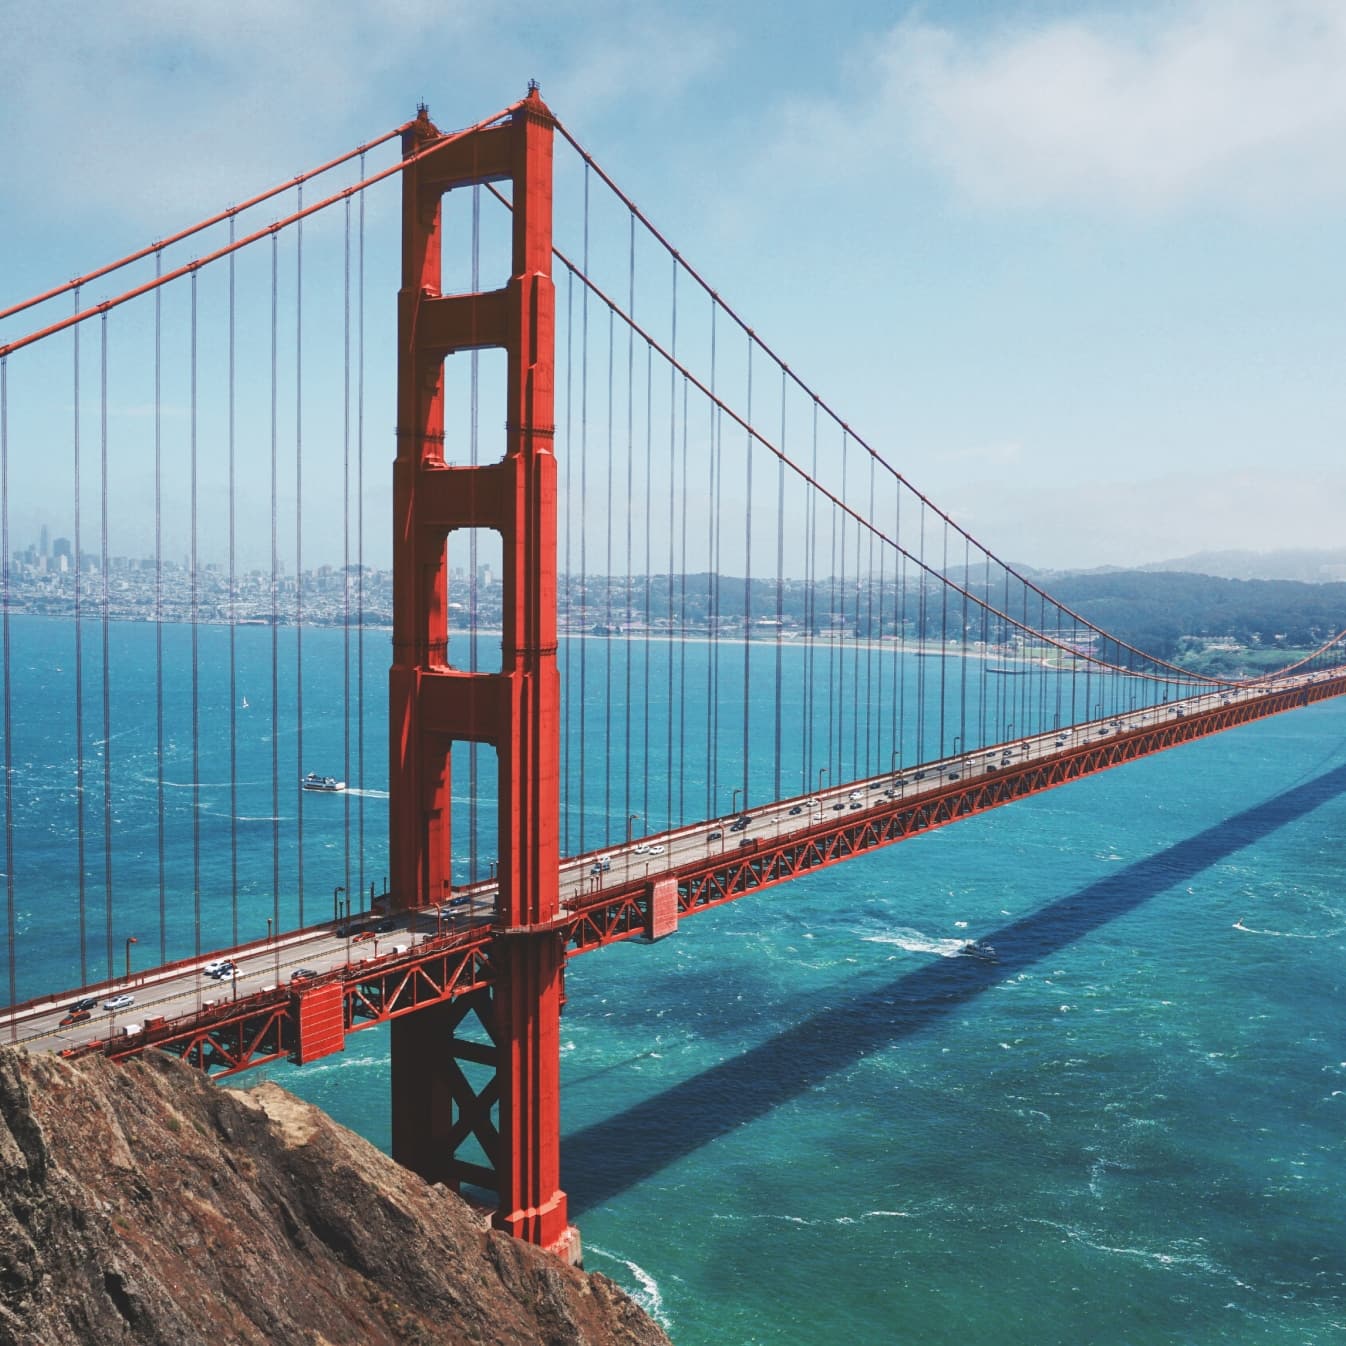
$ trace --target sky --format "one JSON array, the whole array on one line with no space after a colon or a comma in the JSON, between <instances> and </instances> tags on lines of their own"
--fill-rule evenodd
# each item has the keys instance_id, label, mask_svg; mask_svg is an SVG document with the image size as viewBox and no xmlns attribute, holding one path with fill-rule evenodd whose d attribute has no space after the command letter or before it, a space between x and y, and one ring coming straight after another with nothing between
<instances>
[{"instance_id":1,"label":"sky","mask_svg":"<svg viewBox=\"0 0 1346 1346\"><path fill-rule=\"evenodd\" d=\"M468 124L522 96L530 78L565 125L759 334L908 479L1000 555L1040 569L1128 565L1223 548L1339 547L1346 510L1346 279L1340 261L1346 211L1346 8L1336 0L1194 0L1190 3L981 2L780 4L571 0L518 9L445 0L287 2L71 4L58 23L39 0L0 0L0 120L6 151L0 182L0 307L48 287L361 143L411 117L422 100L443 129Z\"/></svg>"}]
</instances>

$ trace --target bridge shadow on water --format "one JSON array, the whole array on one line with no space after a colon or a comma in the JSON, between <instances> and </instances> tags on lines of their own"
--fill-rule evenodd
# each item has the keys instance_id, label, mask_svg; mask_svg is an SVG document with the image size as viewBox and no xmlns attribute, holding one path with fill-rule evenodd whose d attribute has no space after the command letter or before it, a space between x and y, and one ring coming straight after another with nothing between
<instances>
[{"instance_id":1,"label":"bridge shadow on water","mask_svg":"<svg viewBox=\"0 0 1346 1346\"><path fill-rule=\"evenodd\" d=\"M998 956L994 962L968 957L941 958L842 1004L832 1005L760 1044L563 1140L564 1180L573 1214L597 1206L706 1144L763 1115L873 1051L920 1032L1000 982L1110 922L1346 792L1345 765L1299 785L984 936Z\"/></svg>"}]
</instances>

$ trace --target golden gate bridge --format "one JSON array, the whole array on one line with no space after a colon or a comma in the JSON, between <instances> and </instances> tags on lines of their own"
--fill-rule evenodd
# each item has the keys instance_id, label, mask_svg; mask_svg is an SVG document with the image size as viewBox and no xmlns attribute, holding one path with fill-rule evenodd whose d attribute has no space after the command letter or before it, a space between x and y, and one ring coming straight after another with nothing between
<instances>
[{"instance_id":1,"label":"golden gate bridge","mask_svg":"<svg viewBox=\"0 0 1346 1346\"><path fill-rule=\"evenodd\" d=\"M441 133L426 112L352 152L0 315L0 440L8 1033L14 1043L123 1059L155 1047L213 1075L333 1054L360 1028L390 1024L394 1156L429 1179L486 1196L499 1227L568 1256L578 1248L560 1181L559 1024L567 959L620 941L665 938L690 916L920 833L1185 743L1346 692L1342 631L1282 669L1243 680L1206 676L1135 647L1061 604L942 512L772 350L667 240L531 89L520 102L462 131ZM367 214L400 218L395 380L367 351ZM365 739L371 603L367 546L392 559L387 775ZM153 695L124 712L114 623L133 614L153 627ZM16 661L32 614L61 615L71 630L70 668L28 677ZM58 806L33 802L27 725L57 726L70 757ZM68 517L74 541L20 565L10 523L18 511ZM391 494L364 441L374 391L395 403ZM62 929L64 961L42 963L19 912L33 891ZM341 632L340 732L312 665L324 626ZM149 782L128 787L117 734L134 720L154 731ZM153 554L132 586L117 559L127 522L153 514ZM268 729L261 785L239 765L244 713L260 712ZM57 870L35 834L53 809L70 823ZM154 274L89 304L87 287L129 267ZM340 859L333 872L322 794L341 796ZM366 801L387 786L387 845L366 826ZM310 772L305 754L340 743L341 777ZM260 843L239 809L259 798L269 811ZM185 836L166 794L177 787L191 800ZM212 891L212 855L228 854L226 894ZM354 169L355 179L304 203L325 178ZM228 791L224 825L203 803L215 787ZM380 212L382 183L401 185L400 209ZM254 860L270 873L260 891L239 876ZM260 667L238 642L256 624ZM282 218L259 221L264 206L289 198ZM396 144L401 155L371 170L369 158ZM200 236L208 250L181 261L180 248Z\"/></svg>"}]
</instances>

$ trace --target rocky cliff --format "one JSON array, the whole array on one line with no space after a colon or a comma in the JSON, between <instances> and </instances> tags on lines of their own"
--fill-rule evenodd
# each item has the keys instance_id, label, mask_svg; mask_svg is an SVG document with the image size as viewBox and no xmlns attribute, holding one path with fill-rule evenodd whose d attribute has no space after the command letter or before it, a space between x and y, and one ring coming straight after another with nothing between
<instances>
[{"instance_id":1,"label":"rocky cliff","mask_svg":"<svg viewBox=\"0 0 1346 1346\"><path fill-rule=\"evenodd\" d=\"M126 1066L0 1051L0 1343L29 1346L84 1346L125 1343L285 1346L382 1346L386 1343L666 1344L665 1334L610 1280L571 1267L485 1227L480 1215L442 1187L430 1187L319 1111L268 1083L245 1093L218 1089L178 1063L153 1054Z\"/></svg>"}]
</instances>

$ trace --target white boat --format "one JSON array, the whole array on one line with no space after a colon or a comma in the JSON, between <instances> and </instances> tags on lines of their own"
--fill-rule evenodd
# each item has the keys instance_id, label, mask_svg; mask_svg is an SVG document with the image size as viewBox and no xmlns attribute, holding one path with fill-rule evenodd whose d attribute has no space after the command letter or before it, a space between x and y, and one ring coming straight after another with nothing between
<instances>
[{"instance_id":1,"label":"white boat","mask_svg":"<svg viewBox=\"0 0 1346 1346\"><path fill-rule=\"evenodd\" d=\"M307 791L330 792L339 792L346 790L346 783L331 776L323 776L316 773L309 773L301 779L301 788Z\"/></svg>"}]
</instances>

